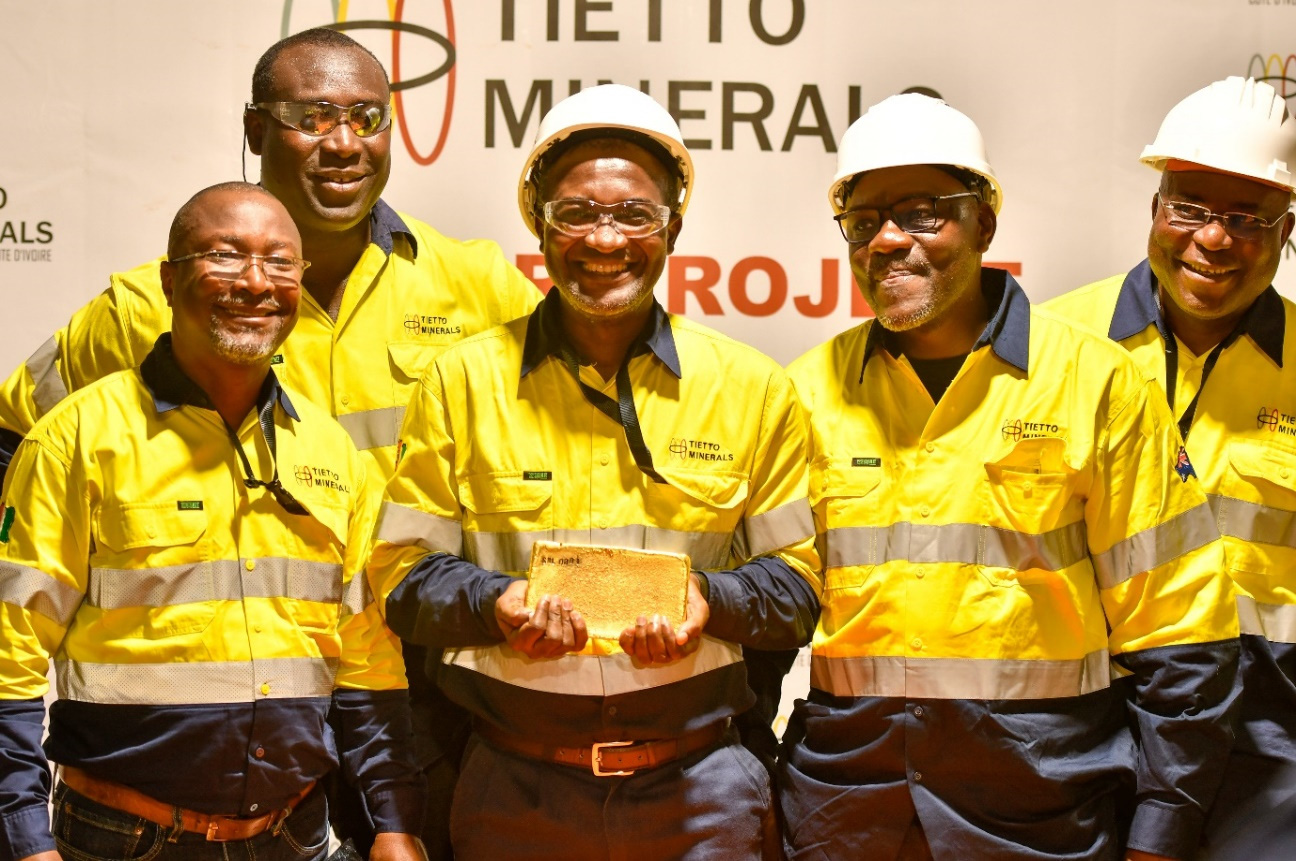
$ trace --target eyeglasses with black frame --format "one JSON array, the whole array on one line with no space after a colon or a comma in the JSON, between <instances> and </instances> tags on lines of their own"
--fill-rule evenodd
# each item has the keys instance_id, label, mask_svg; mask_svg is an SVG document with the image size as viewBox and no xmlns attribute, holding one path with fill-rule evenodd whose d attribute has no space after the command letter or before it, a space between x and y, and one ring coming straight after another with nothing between
<instances>
[{"instance_id":1,"label":"eyeglasses with black frame","mask_svg":"<svg viewBox=\"0 0 1296 861\"><path fill-rule=\"evenodd\" d=\"M629 239L644 238L664 230L670 222L672 211L668 205L632 200L609 204L601 204L590 200L575 198L569 198L545 202L541 208L543 220L558 231L573 237L583 237L592 233L607 220L621 235Z\"/></svg>"},{"instance_id":2,"label":"eyeglasses with black frame","mask_svg":"<svg viewBox=\"0 0 1296 861\"><path fill-rule=\"evenodd\" d=\"M324 101L307 102L293 101L276 101L274 102L246 103L246 109L264 111L282 124L312 137L322 137L328 135L342 122L346 122L358 137L368 137L378 134L389 127L391 119L391 107L389 103L377 102L362 102L347 107Z\"/></svg>"},{"instance_id":3,"label":"eyeglasses with black frame","mask_svg":"<svg viewBox=\"0 0 1296 861\"><path fill-rule=\"evenodd\" d=\"M239 281L253 264L259 264L267 280L279 285L298 285L305 271L311 265L309 261L299 258L280 255L260 255L230 250L211 250L190 254L167 260L172 264L201 259L205 262L205 273L219 280Z\"/></svg>"},{"instance_id":4,"label":"eyeglasses with black frame","mask_svg":"<svg viewBox=\"0 0 1296 861\"><path fill-rule=\"evenodd\" d=\"M1168 199L1157 193L1160 208L1165 212L1167 221L1172 226L1187 231L1197 231L1213 221L1218 220L1227 234L1235 239L1250 240L1261 238L1265 232L1280 223L1287 216L1286 211L1270 221L1254 214L1239 212L1216 213L1204 206L1183 201Z\"/></svg>"},{"instance_id":5,"label":"eyeglasses with black frame","mask_svg":"<svg viewBox=\"0 0 1296 861\"><path fill-rule=\"evenodd\" d=\"M834 217L845 240L852 245L868 243L878 234L885 223L890 221L907 234L932 234L938 232L950 216L949 201L980 197L974 192L963 192L949 195L907 198L885 208L871 207L859 207L842 212Z\"/></svg>"}]
</instances>

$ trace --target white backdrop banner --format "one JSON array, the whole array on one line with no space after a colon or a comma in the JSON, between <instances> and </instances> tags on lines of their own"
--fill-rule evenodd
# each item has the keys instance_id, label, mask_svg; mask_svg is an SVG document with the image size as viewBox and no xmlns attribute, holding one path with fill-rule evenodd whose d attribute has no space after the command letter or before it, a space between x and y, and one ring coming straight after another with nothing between
<instances>
[{"instance_id":1,"label":"white backdrop banner","mask_svg":"<svg viewBox=\"0 0 1296 861\"><path fill-rule=\"evenodd\" d=\"M541 258L515 207L517 174L543 111L570 92L607 80L639 87L666 105L679 120L698 167L696 190L683 232L657 294L666 306L755 345L784 363L869 313L853 287L826 197L839 137L865 107L913 85L932 88L979 123L1006 193L998 234L987 258L1012 270L1036 300L1127 269L1143 257L1157 175L1136 160L1169 108L1188 93L1227 75L1265 76L1285 95L1296 96L1296 0L1009 0L890 2L871 0L125 0L0 0L0 82L7 99L0 157L0 279L4 300L0 368L5 375L107 282L107 275L160 254L173 211L197 189L240 176L241 114L256 57L281 36L320 24L345 29L382 59L395 83L394 168L385 199L454 237L493 237L528 275L544 280ZM1277 281L1281 291L1296 296L1295 245L1288 245ZM248 177L257 178L256 159L248 155Z\"/></svg>"}]
</instances>

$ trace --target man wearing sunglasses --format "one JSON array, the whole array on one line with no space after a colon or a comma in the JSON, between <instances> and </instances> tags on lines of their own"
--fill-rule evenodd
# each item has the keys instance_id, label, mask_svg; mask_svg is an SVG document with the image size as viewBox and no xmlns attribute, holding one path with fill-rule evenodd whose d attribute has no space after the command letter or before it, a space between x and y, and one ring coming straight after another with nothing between
<instances>
[{"instance_id":1,"label":"man wearing sunglasses","mask_svg":"<svg viewBox=\"0 0 1296 861\"><path fill-rule=\"evenodd\" d=\"M1160 187L1152 198L1148 258L1129 271L1050 301L1050 308L1120 343L1160 386L1159 396L1171 406L1184 441L1185 455L1209 496L1224 541L1229 571L1238 587L1242 629L1241 700L1235 747L1209 823L1213 841L1242 823L1230 821L1241 806L1254 801L1286 767L1296 766L1296 528L1296 308L1270 285L1296 220L1289 211L1296 183L1296 125L1281 95L1266 83L1233 76L1190 95L1170 111L1140 160L1160 171Z\"/></svg>"},{"instance_id":2,"label":"man wearing sunglasses","mask_svg":"<svg viewBox=\"0 0 1296 861\"><path fill-rule=\"evenodd\" d=\"M321 778L340 765L362 789L378 832L371 858L416 860L424 801L411 747L407 689L400 651L366 588L363 569L377 502L366 487L366 465L346 433L328 413L277 380L271 361L296 321L305 262L297 229L284 206L262 187L228 182L199 192L176 213L159 275L173 321L138 368L111 375L56 404L20 445L6 479L0 531L0 814L0 858L54 861L59 858L151 858L176 861L325 858L329 835ZM53 658L59 696L49 710L49 739L41 746L46 671ZM45 755L59 764L52 829L47 812L51 782ZM336 737L324 725L331 705L338 713Z\"/></svg>"},{"instance_id":3,"label":"man wearing sunglasses","mask_svg":"<svg viewBox=\"0 0 1296 861\"><path fill-rule=\"evenodd\" d=\"M680 231L693 182L692 163L674 119L650 97L630 87L604 84L569 97L546 114L522 174L518 197L524 221L538 238L554 287L535 313L442 353L424 378L405 421L405 449L384 501L369 575L394 630L417 643L448 650L439 682L476 720L450 818L457 859L582 858L757 859L779 851L767 772L738 739L730 719L753 705L744 650L791 650L806 642L817 616L818 567L806 494L803 418L783 370L748 347L664 311L652 294ZM539 595L533 612L524 603L532 544L538 540L684 552L692 560L683 621L649 613L631 578L609 583L641 616L617 635L592 636L581 606L565 595Z\"/></svg>"},{"instance_id":4,"label":"man wearing sunglasses","mask_svg":"<svg viewBox=\"0 0 1296 861\"><path fill-rule=\"evenodd\" d=\"M248 148L261 159L261 184L283 202L300 230L305 257L313 263L304 276L299 324L275 359L279 376L339 419L371 467L372 492L377 495L393 469L402 416L418 378L432 356L457 340L529 312L540 295L491 242L451 240L411 216L396 212L380 199L391 169L390 87L379 60L348 36L318 28L291 36L269 48L256 65L243 123ZM157 260L112 276L109 289L74 316L68 326L53 335L0 389L0 465L35 421L63 397L109 373L139 364L171 320L159 283ZM453 708L423 676L423 652L407 650L421 759L433 784L426 842L435 856L449 845L445 825L455 766L467 732L466 716ZM358 797L351 792L332 806L339 833L354 837L363 852L368 842L368 824Z\"/></svg>"},{"instance_id":5,"label":"man wearing sunglasses","mask_svg":"<svg viewBox=\"0 0 1296 861\"><path fill-rule=\"evenodd\" d=\"M1178 436L1163 400L1129 358L1106 342L1033 308L1012 276L980 265L995 235L1003 193L973 121L940 100L908 93L877 103L844 133L830 198L857 283L877 316L801 357L788 368L810 417L811 500L825 564L822 620L814 638L810 696L798 702L784 738L780 790L792 858L937 859L1117 859L1122 851L1114 797L1135 770L1138 807L1126 859L1190 856L1230 743L1227 723L1238 652L1236 611L1209 505L1195 480L1180 471Z\"/></svg>"}]
</instances>

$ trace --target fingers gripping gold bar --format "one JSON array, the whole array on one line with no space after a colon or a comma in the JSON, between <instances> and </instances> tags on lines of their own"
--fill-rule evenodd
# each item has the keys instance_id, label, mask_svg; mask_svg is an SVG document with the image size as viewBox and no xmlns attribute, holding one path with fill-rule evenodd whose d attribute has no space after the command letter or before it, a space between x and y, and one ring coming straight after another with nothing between
<instances>
[{"instance_id":1,"label":"fingers gripping gold bar","mask_svg":"<svg viewBox=\"0 0 1296 861\"><path fill-rule=\"evenodd\" d=\"M626 628L635 626L638 616L663 615L674 627L684 622L690 558L686 555L668 552L626 548L535 542L528 574L527 607L533 610L544 595L561 596L571 600L573 608L584 617L589 635L616 640Z\"/></svg>"}]
</instances>

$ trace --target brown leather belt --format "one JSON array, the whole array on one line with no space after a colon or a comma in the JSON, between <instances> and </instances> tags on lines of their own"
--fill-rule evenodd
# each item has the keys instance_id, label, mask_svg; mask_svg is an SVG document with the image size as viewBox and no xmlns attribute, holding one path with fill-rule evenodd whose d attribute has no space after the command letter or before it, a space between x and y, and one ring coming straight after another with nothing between
<instances>
[{"instance_id":1,"label":"brown leather belt","mask_svg":"<svg viewBox=\"0 0 1296 861\"><path fill-rule=\"evenodd\" d=\"M170 840L174 841L181 831L205 834L207 841L219 842L245 840L271 829L276 834L284 821L315 787L314 782L286 804L283 808L255 818L242 818L224 815L207 814L176 807L154 799L126 786L92 776L77 768L61 767L61 781L71 789L95 802L172 829Z\"/></svg>"},{"instance_id":2,"label":"brown leather belt","mask_svg":"<svg viewBox=\"0 0 1296 861\"><path fill-rule=\"evenodd\" d=\"M493 745L508 751L544 761L592 771L593 775L606 777L631 775L638 770L655 768L718 744L730 724L726 719L675 738L639 742L629 741L596 743L581 747L561 747L511 734L483 721L474 723L475 731Z\"/></svg>"}]
</instances>

